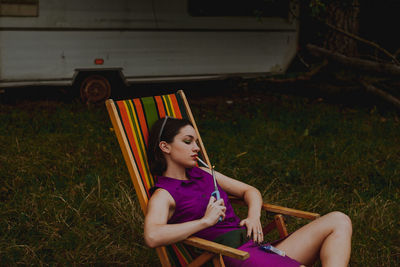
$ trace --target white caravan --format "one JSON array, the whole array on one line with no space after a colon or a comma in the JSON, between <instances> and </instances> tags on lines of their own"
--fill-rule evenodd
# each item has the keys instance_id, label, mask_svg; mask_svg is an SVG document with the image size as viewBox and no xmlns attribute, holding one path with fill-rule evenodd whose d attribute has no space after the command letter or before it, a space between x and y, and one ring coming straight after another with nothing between
<instances>
[{"instance_id":1,"label":"white caravan","mask_svg":"<svg viewBox=\"0 0 400 267\"><path fill-rule=\"evenodd\" d=\"M109 96L112 86L108 79L113 75L118 77L125 83L209 79L233 76L246 77L282 73L286 70L296 53L298 40L298 25L293 16L297 11L297 6L290 0L250 0L244 1L220 0L49 0L0 0L0 87L7 88L29 85L71 85L78 82L82 97L87 101L96 102Z\"/></svg>"}]
</instances>

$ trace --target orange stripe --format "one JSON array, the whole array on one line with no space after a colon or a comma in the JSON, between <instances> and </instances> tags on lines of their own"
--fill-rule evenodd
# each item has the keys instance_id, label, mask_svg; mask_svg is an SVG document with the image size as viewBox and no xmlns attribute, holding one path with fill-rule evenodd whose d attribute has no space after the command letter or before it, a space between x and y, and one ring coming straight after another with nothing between
<instances>
[{"instance_id":1,"label":"orange stripe","mask_svg":"<svg viewBox=\"0 0 400 267\"><path fill-rule=\"evenodd\" d=\"M127 108L125 105L127 105L126 100L121 103L118 102L118 104L123 122L123 124L127 133L127 136L129 140L131 145L130 146L136 160L135 161L140 173L142 182L143 183L146 190L148 193L148 184L145 183L148 181L145 181L143 176L145 173L143 169L143 165L142 164L138 164L142 158L138 150L138 142L136 138L133 130L132 125L134 118L131 118Z\"/></svg>"},{"instance_id":2,"label":"orange stripe","mask_svg":"<svg viewBox=\"0 0 400 267\"><path fill-rule=\"evenodd\" d=\"M146 119L144 113L143 108L139 99L134 99L135 106L137 107L137 115L139 119L140 124L139 127L142 131L145 143L147 146L149 133L147 126ZM140 113L139 111L140 109Z\"/></svg>"},{"instance_id":3,"label":"orange stripe","mask_svg":"<svg viewBox=\"0 0 400 267\"><path fill-rule=\"evenodd\" d=\"M162 100L161 96L157 96L153 97L155 98L158 110L159 116L159 118L162 118L166 116L165 110Z\"/></svg>"},{"instance_id":4,"label":"orange stripe","mask_svg":"<svg viewBox=\"0 0 400 267\"><path fill-rule=\"evenodd\" d=\"M138 128L133 137L134 137L135 142L136 146L136 154L135 154L136 163L140 166L141 178L145 188L148 195L149 197L149 191L151 183L150 180L148 169L146 166L147 162L147 158L145 146L142 135L142 132L140 132L141 125L139 123L138 118L140 114L142 114L144 118L143 111L140 101L139 100L139 105L135 105L136 109L133 106L133 104L138 104L131 101L129 101L131 108L133 116L130 121L133 124L135 124L136 128ZM132 129L135 126L131 125ZM139 157L136 156L137 154ZM147 127L146 125L145 128Z\"/></svg>"},{"instance_id":5,"label":"orange stripe","mask_svg":"<svg viewBox=\"0 0 400 267\"><path fill-rule=\"evenodd\" d=\"M175 114L176 118L178 118L182 119L182 114L181 114L179 106L177 101L176 96L175 94L170 94L171 103L173 107Z\"/></svg>"},{"instance_id":6,"label":"orange stripe","mask_svg":"<svg viewBox=\"0 0 400 267\"><path fill-rule=\"evenodd\" d=\"M163 95L160 97L162 97L164 105L165 105L165 109L166 115L173 117L175 117L172 109L170 106L171 106L169 96L167 95Z\"/></svg>"}]
</instances>

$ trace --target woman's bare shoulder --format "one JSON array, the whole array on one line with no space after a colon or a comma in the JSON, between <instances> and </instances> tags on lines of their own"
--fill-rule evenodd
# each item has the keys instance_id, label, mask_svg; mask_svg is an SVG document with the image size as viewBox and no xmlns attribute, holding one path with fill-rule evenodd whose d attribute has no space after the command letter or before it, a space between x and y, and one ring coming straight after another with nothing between
<instances>
[{"instance_id":1,"label":"woman's bare shoulder","mask_svg":"<svg viewBox=\"0 0 400 267\"><path fill-rule=\"evenodd\" d=\"M162 188L156 188L154 192L150 198L149 203L161 203L168 204L168 206L174 206L175 204L175 202L173 198L170 193L166 190Z\"/></svg>"},{"instance_id":2,"label":"woman's bare shoulder","mask_svg":"<svg viewBox=\"0 0 400 267\"><path fill-rule=\"evenodd\" d=\"M151 197L148 203L146 217L146 222L151 221L157 221L161 222L166 223L169 218L173 215L176 205L175 201L172 197L167 190L161 188L157 188Z\"/></svg>"}]
</instances>

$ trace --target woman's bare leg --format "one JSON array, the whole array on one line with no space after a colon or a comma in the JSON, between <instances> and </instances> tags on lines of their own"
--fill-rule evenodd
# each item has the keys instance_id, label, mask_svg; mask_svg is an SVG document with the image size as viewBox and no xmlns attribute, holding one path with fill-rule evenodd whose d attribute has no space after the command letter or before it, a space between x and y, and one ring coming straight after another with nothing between
<instances>
[{"instance_id":1,"label":"woman's bare leg","mask_svg":"<svg viewBox=\"0 0 400 267\"><path fill-rule=\"evenodd\" d=\"M342 266L347 266L350 258L352 227L350 218L346 215L340 212L332 212L313 221L294 232L286 239L277 245L276 247L286 252L287 255L301 263L307 265L312 265L319 256L324 267L333 266L337 267Z\"/></svg>"}]
</instances>

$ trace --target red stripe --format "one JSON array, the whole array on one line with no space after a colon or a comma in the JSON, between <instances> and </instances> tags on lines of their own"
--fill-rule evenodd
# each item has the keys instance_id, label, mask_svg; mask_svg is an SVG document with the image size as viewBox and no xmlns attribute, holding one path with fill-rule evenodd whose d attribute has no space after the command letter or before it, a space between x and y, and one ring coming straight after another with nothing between
<instances>
[{"instance_id":1,"label":"red stripe","mask_svg":"<svg viewBox=\"0 0 400 267\"><path fill-rule=\"evenodd\" d=\"M170 95L171 102L174 109L175 115L178 118L182 119L182 114L181 114L179 106L177 101L176 96L175 94L170 94L169 97Z\"/></svg>"},{"instance_id":2,"label":"red stripe","mask_svg":"<svg viewBox=\"0 0 400 267\"><path fill-rule=\"evenodd\" d=\"M145 143L146 147L148 142L149 132L147 126L146 120L141 102L140 103L140 99L133 99L134 103L136 107L137 114L140 125L140 127L139 127L142 131L143 136Z\"/></svg>"},{"instance_id":3,"label":"red stripe","mask_svg":"<svg viewBox=\"0 0 400 267\"><path fill-rule=\"evenodd\" d=\"M171 245L176 254L177 257L181 265L182 266L186 266L187 264L187 263L181 253L181 252L176 245Z\"/></svg>"},{"instance_id":4,"label":"red stripe","mask_svg":"<svg viewBox=\"0 0 400 267\"><path fill-rule=\"evenodd\" d=\"M131 149L134 154L135 163L139 170L141 177L140 177L145 186L146 190L147 192L148 190L147 186L148 187L147 183L143 179L144 175L143 177L144 172L142 164L137 164L136 161L140 159L140 158L135 140L133 130L131 127L130 122L130 117L125 106L123 101L119 102L116 103L118 104L120 111L120 113L127 136L129 140Z\"/></svg>"},{"instance_id":5,"label":"red stripe","mask_svg":"<svg viewBox=\"0 0 400 267\"><path fill-rule=\"evenodd\" d=\"M162 100L161 96L156 96L153 98L155 98L159 114L159 118L162 118L166 116L165 110Z\"/></svg>"}]
</instances>

